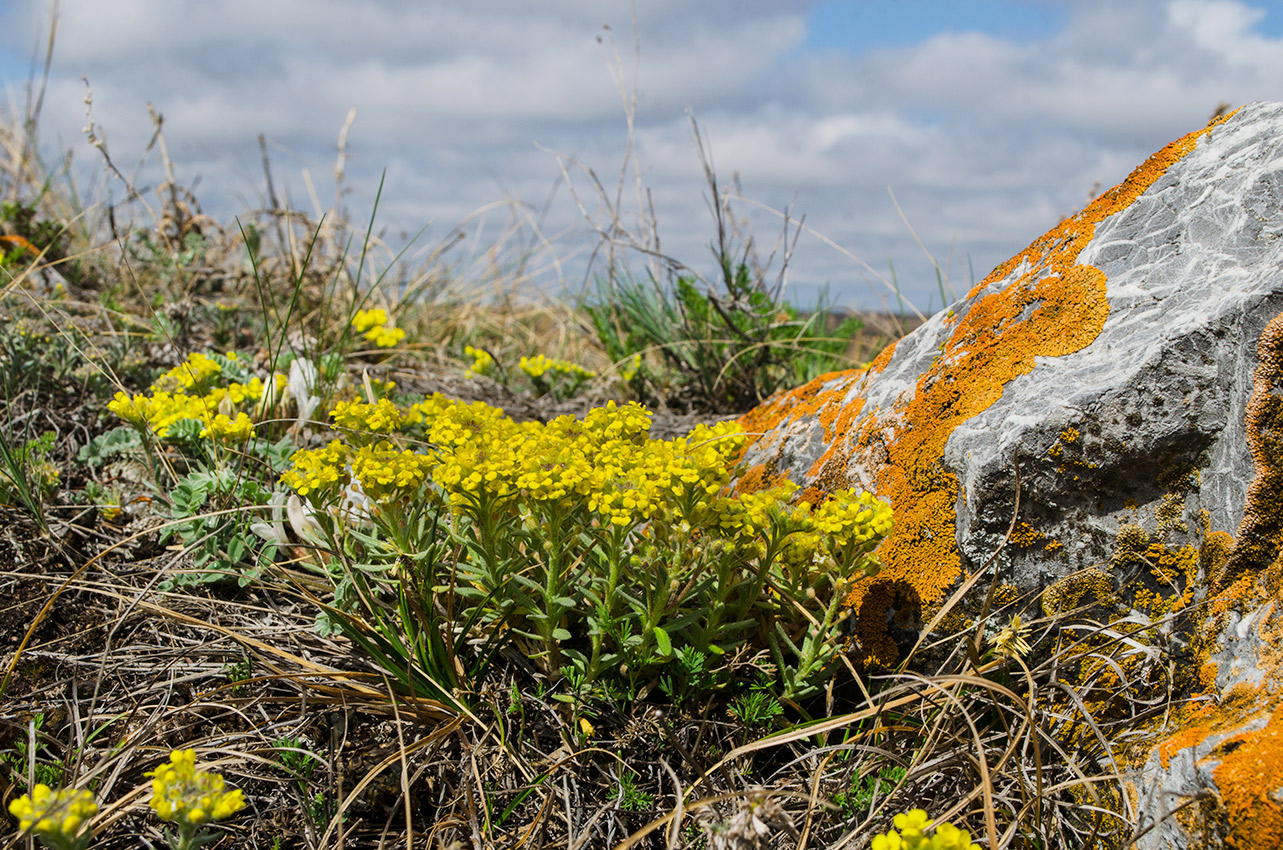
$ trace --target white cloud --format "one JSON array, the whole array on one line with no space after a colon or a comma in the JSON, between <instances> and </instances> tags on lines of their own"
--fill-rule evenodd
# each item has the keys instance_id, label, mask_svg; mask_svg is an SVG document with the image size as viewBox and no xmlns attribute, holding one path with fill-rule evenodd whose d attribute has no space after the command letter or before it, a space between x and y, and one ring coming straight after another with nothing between
<instances>
[{"instance_id":1,"label":"white cloud","mask_svg":"<svg viewBox=\"0 0 1283 850\"><path fill-rule=\"evenodd\" d=\"M648 0L636 3L640 64L637 74L636 155L651 186L666 249L694 264L705 262L710 231L700 165L684 110L694 110L724 185L737 173L748 196L807 215L806 223L881 269L893 257L904 288L924 305L936 288L934 274L886 196L890 185L918 235L964 279L968 255L979 277L1083 202L1094 182L1112 185L1156 148L1201 124L1219 103L1283 97L1283 40L1256 33L1264 14L1259 0L1073 0L1060 32L1020 43L975 28L937 33L916 44L857 55L805 50L807 0ZM323 185L333 166L335 138L350 107L358 108L349 143L350 204L370 203L380 171L388 170L382 210L396 228L413 231L429 220L439 229L506 195L543 210L560 174L550 150L575 156L613 188L627 139L620 91L633 83L633 4L624 0L479 0L425 3L408 0L204 0L62 0L55 67L43 114L45 139L80 145L85 73L93 86L95 118L120 166L131 168L151 134L145 103L164 113L166 137L184 180L201 173L205 205L228 217L259 192L258 133L270 137L277 178L298 202L306 199L301 170ZM848 301L871 297L856 262L804 236L793 268L799 284L832 283ZM39 41L44 11L34 2L0 10L0 43L24 58ZM553 233L580 222L578 211L563 189L553 197L544 222ZM762 241L773 241L778 221L745 208ZM95 159L82 147L78 162Z\"/></svg>"}]
</instances>

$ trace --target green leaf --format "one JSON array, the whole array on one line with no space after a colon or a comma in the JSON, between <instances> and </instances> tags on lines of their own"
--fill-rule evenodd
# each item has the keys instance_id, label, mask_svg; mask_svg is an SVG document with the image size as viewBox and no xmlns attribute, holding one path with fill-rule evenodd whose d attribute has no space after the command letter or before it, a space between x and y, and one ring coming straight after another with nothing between
<instances>
[{"instance_id":1,"label":"green leaf","mask_svg":"<svg viewBox=\"0 0 1283 850\"><path fill-rule=\"evenodd\" d=\"M670 657L673 651L671 640L667 632L658 626L654 626L653 630L656 640L659 654L664 657Z\"/></svg>"},{"instance_id":2,"label":"green leaf","mask_svg":"<svg viewBox=\"0 0 1283 850\"><path fill-rule=\"evenodd\" d=\"M563 628L557 628L552 631L552 636L555 640L562 641L570 640L572 636L570 632Z\"/></svg>"}]
</instances>

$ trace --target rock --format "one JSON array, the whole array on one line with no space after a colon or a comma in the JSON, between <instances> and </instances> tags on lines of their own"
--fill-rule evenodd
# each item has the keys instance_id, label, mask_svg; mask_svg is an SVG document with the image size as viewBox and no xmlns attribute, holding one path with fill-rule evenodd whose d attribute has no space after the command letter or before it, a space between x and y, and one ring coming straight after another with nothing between
<instances>
[{"instance_id":1,"label":"rock","mask_svg":"<svg viewBox=\"0 0 1283 850\"><path fill-rule=\"evenodd\" d=\"M884 570L852 591L858 660L871 665L893 665L959 580L992 562L1006 598L1031 600L1026 609L1048 618L1087 603L1145 625L1186 610L1193 625L1184 635L1157 627L1160 654L1182 651L1180 686L1203 697L1203 714L1179 717L1169 740L1154 750L1136 783L1139 815L1154 819L1173 807L1160 791L1210 789L1211 796L1142 836L1139 847L1186 847L1196 826L1230 845L1249 828L1234 787L1236 753L1268 754L1280 766L1275 787L1251 790L1256 820L1271 811L1283 847L1283 754L1274 669L1283 533L1283 317L1283 216L1283 104L1256 103L1166 146L1110 191L995 270L961 300L885 351L866 369L829 374L769 401L743 418L747 431L762 434L746 451L742 491L792 478L812 502L843 486L864 488L891 502L897 526L879 550ZM1004 545L1020 490L1014 532Z\"/></svg>"}]
</instances>

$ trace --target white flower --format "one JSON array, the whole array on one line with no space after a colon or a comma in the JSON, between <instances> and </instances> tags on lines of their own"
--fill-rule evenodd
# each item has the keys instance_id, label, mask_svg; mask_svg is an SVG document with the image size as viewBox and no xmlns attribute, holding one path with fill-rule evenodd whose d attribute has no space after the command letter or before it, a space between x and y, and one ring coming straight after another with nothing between
<instances>
[{"instance_id":1,"label":"white flower","mask_svg":"<svg viewBox=\"0 0 1283 850\"><path fill-rule=\"evenodd\" d=\"M291 527L297 537L306 542L316 545L321 545L324 541L324 535L322 527L316 519L310 504L296 494L291 494L286 502L286 512Z\"/></svg>"},{"instance_id":2,"label":"white flower","mask_svg":"<svg viewBox=\"0 0 1283 850\"><path fill-rule=\"evenodd\" d=\"M275 492L267 503L271 506L271 520L252 523L250 529L253 533L268 542L274 542L280 545L287 545L289 540L284 527L284 508L286 496L285 492Z\"/></svg>"},{"instance_id":3,"label":"white flower","mask_svg":"<svg viewBox=\"0 0 1283 850\"><path fill-rule=\"evenodd\" d=\"M315 365L310 361L299 358L291 363L288 381L288 390L297 404L298 418L295 427L300 428L305 426L320 403L320 399L312 393L317 384L318 373Z\"/></svg>"}]
</instances>

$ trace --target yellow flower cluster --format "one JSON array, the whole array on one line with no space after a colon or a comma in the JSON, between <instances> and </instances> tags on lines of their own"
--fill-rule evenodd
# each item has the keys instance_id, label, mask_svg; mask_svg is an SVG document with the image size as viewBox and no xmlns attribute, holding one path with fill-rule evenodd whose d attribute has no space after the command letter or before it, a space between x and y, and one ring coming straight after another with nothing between
<instances>
[{"instance_id":1,"label":"yellow flower cluster","mask_svg":"<svg viewBox=\"0 0 1283 850\"><path fill-rule=\"evenodd\" d=\"M698 503L707 503L728 483L732 459L744 439L738 426L728 423L699 427L685 437L667 441L646 441L638 445L635 441L638 434L629 423L630 418L635 421L640 408L630 405L621 411L618 422L603 422L602 432L613 434L600 444L595 457L595 486L589 496L589 507L616 525L626 526L640 520L650 520L658 511L678 502L690 487Z\"/></svg>"},{"instance_id":2,"label":"yellow flower cluster","mask_svg":"<svg viewBox=\"0 0 1283 850\"><path fill-rule=\"evenodd\" d=\"M835 492L819 507L814 509L806 502L790 505L790 500L799 487L788 481L769 489L742 495L735 499L723 498L711 501L700 519L702 524L720 529L725 535L739 531L748 540L757 540L776 528L790 535L784 557L786 561L796 564L808 563L824 542L835 553L847 552L883 538L890 532L893 520L891 507L867 493L859 493L850 489Z\"/></svg>"},{"instance_id":3,"label":"yellow flower cluster","mask_svg":"<svg viewBox=\"0 0 1283 850\"><path fill-rule=\"evenodd\" d=\"M351 479L348 463L349 450L345 444L338 440L333 440L324 448L298 451L291 456L291 467L282 474L281 481L293 489L302 497L315 493L318 497L335 497L339 491L349 483Z\"/></svg>"},{"instance_id":4,"label":"yellow flower cluster","mask_svg":"<svg viewBox=\"0 0 1283 850\"><path fill-rule=\"evenodd\" d=\"M388 327L388 317L386 311L380 308L358 311L351 321L351 326L367 340L379 348L392 348L406 336L403 329Z\"/></svg>"},{"instance_id":5,"label":"yellow flower cluster","mask_svg":"<svg viewBox=\"0 0 1283 850\"><path fill-rule=\"evenodd\" d=\"M562 359L554 359L542 354L538 354L532 357L521 357L518 364L519 369L532 378L538 379L550 371L555 375L564 375L585 380L594 377L596 374L578 365Z\"/></svg>"},{"instance_id":6,"label":"yellow flower cluster","mask_svg":"<svg viewBox=\"0 0 1283 850\"><path fill-rule=\"evenodd\" d=\"M192 353L185 362L168 371L154 382L153 388L173 393L183 392L203 388L211 378L221 373L222 366L202 353ZM229 351L228 357L235 357Z\"/></svg>"},{"instance_id":7,"label":"yellow flower cluster","mask_svg":"<svg viewBox=\"0 0 1283 850\"><path fill-rule=\"evenodd\" d=\"M388 317L385 310L379 308L364 310L359 310L351 320L351 325L353 329L362 334L373 328L387 323Z\"/></svg>"},{"instance_id":8,"label":"yellow flower cluster","mask_svg":"<svg viewBox=\"0 0 1283 850\"><path fill-rule=\"evenodd\" d=\"M427 440L433 450L425 454L402 448L389 438L358 448L336 440L324 448L298 451L280 480L302 496L332 500L355 479L368 497L381 504L414 494L429 478L457 505L487 497L501 499L520 494L532 503L582 499L585 506L607 523L624 527L674 513L731 537L758 538L773 527L789 535L787 560L807 564L825 541L834 552L854 550L889 533L891 508L867 494L841 490L814 511L807 503L788 505L797 488L793 483L738 497L719 495L728 483L733 461L747 438L736 423L697 426L685 437L669 440L649 439L650 413L635 402L620 406L612 402L589 411L581 420L567 415L546 423L513 423L502 411L479 402L462 403L434 395L403 410L385 398L373 404L339 402L330 415L338 428L359 433L402 434Z\"/></svg>"},{"instance_id":9,"label":"yellow flower cluster","mask_svg":"<svg viewBox=\"0 0 1283 850\"><path fill-rule=\"evenodd\" d=\"M389 442L381 441L373 445L357 449L351 456L352 475L358 480L364 493L375 502L387 502L416 491L430 473L435 462L432 458L407 450L398 450Z\"/></svg>"},{"instance_id":10,"label":"yellow flower cluster","mask_svg":"<svg viewBox=\"0 0 1283 850\"><path fill-rule=\"evenodd\" d=\"M207 437L229 443L244 443L254 435L252 420L243 412L238 412L234 419L224 414L218 414L209 420L200 433L200 437Z\"/></svg>"},{"instance_id":11,"label":"yellow flower cluster","mask_svg":"<svg viewBox=\"0 0 1283 850\"><path fill-rule=\"evenodd\" d=\"M355 477L368 497L382 503L412 493L430 476L456 505L485 495L500 499L520 493L536 503L580 498L605 521L622 526L650 519L685 498L706 504L728 483L731 460L745 440L738 426L728 423L698 427L687 437L668 441L648 440L650 413L634 402L620 407L612 402L589 412L581 421L566 415L546 424L513 422L497 409L484 404L455 402L435 395L402 411L386 400L376 405L342 405L332 414L338 425L389 434L397 423L405 433L423 436L435 449L427 455L399 449L387 440L356 451L335 440L326 448L298 452L281 480L302 496L333 497Z\"/></svg>"},{"instance_id":12,"label":"yellow flower cluster","mask_svg":"<svg viewBox=\"0 0 1283 850\"><path fill-rule=\"evenodd\" d=\"M433 444L443 449L459 448L482 439L484 435L495 435L498 429L506 428L507 419L503 411L480 402L464 403L450 401L438 396L414 406L425 427L425 436Z\"/></svg>"},{"instance_id":13,"label":"yellow flower cluster","mask_svg":"<svg viewBox=\"0 0 1283 850\"><path fill-rule=\"evenodd\" d=\"M464 348L465 355L473 359L473 363L466 372L466 377L490 376L495 372L497 364L492 355L486 350L474 347L469 345Z\"/></svg>"},{"instance_id":14,"label":"yellow flower cluster","mask_svg":"<svg viewBox=\"0 0 1283 850\"><path fill-rule=\"evenodd\" d=\"M925 833L934 823L921 808L894 816L895 829L874 837L872 841L872 850L980 850L980 845L971 842L969 831L958 828L947 822L937 824L931 837Z\"/></svg>"},{"instance_id":15,"label":"yellow flower cluster","mask_svg":"<svg viewBox=\"0 0 1283 850\"><path fill-rule=\"evenodd\" d=\"M58 848L83 846L86 841L82 841L89 819L99 810L94 796L90 791L71 788L52 790L44 784L37 784L31 793L13 800L9 806L10 813L19 820L19 829L24 832L31 831L50 847Z\"/></svg>"},{"instance_id":16,"label":"yellow flower cluster","mask_svg":"<svg viewBox=\"0 0 1283 850\"><path fill-rule=\"evenodd\" d=\"M152 384L150 392L131 396L119 391L108 405L108 409L123 420L141 428L147 428L162 438L168 436L171 427L181 420L192 419L203 423L201 435L231 442L243 442L254 436L253 423L245 413L236 410L238 406L259 402L265 394L262 378L254 377L247 383L230 382L227 386L209 388L209 383L222 372L221 365L204 354L194 352L186 361L163 375ZM278 373L273 377L275 397L279 397L287 381L286 376ZM237 358L230 351L227 356L231 361Z\"/></svg>"},{"instance_id":17,"label":"yellow flower cluster","mask_svg":"<svg viewBox=\"0 0 1283 850\"><path fill-rule=\"evenodd\" d=\"M400 430L405 421L405 414L391 401L384 398L372 404L357 402L338 401L329 414L337 429L348 431L387 434Z\"/></svg>"},{"instance_id":18,"label":"yellow flower cluster","mask_svg":"<svg viewBox=\"0 0 1283 850\"><path fill-rule=\"evenodd\" d=\"M241 790L226 790L225 779L220 775L196 769L194 749L171 751L170 761L145 774L152 777L152 794L151 806L161 819L185 826L197 826L210 821L225 819L246 807Z\"/></svg>"},{"instance_id":19,"label":"yellow flower cluster","mask_svg":"<svg viewBox=\"0 0 1283 850\"><path fill-rule=\"evenodd\" d=\"M857 546L886 536L891 531L893 519L891 507L866 492L858 492L853 489L835 491L820 507L811 511L809 522L811 529L818 533L831 536L839 547Z\"/></svg>"}]
</instances>

